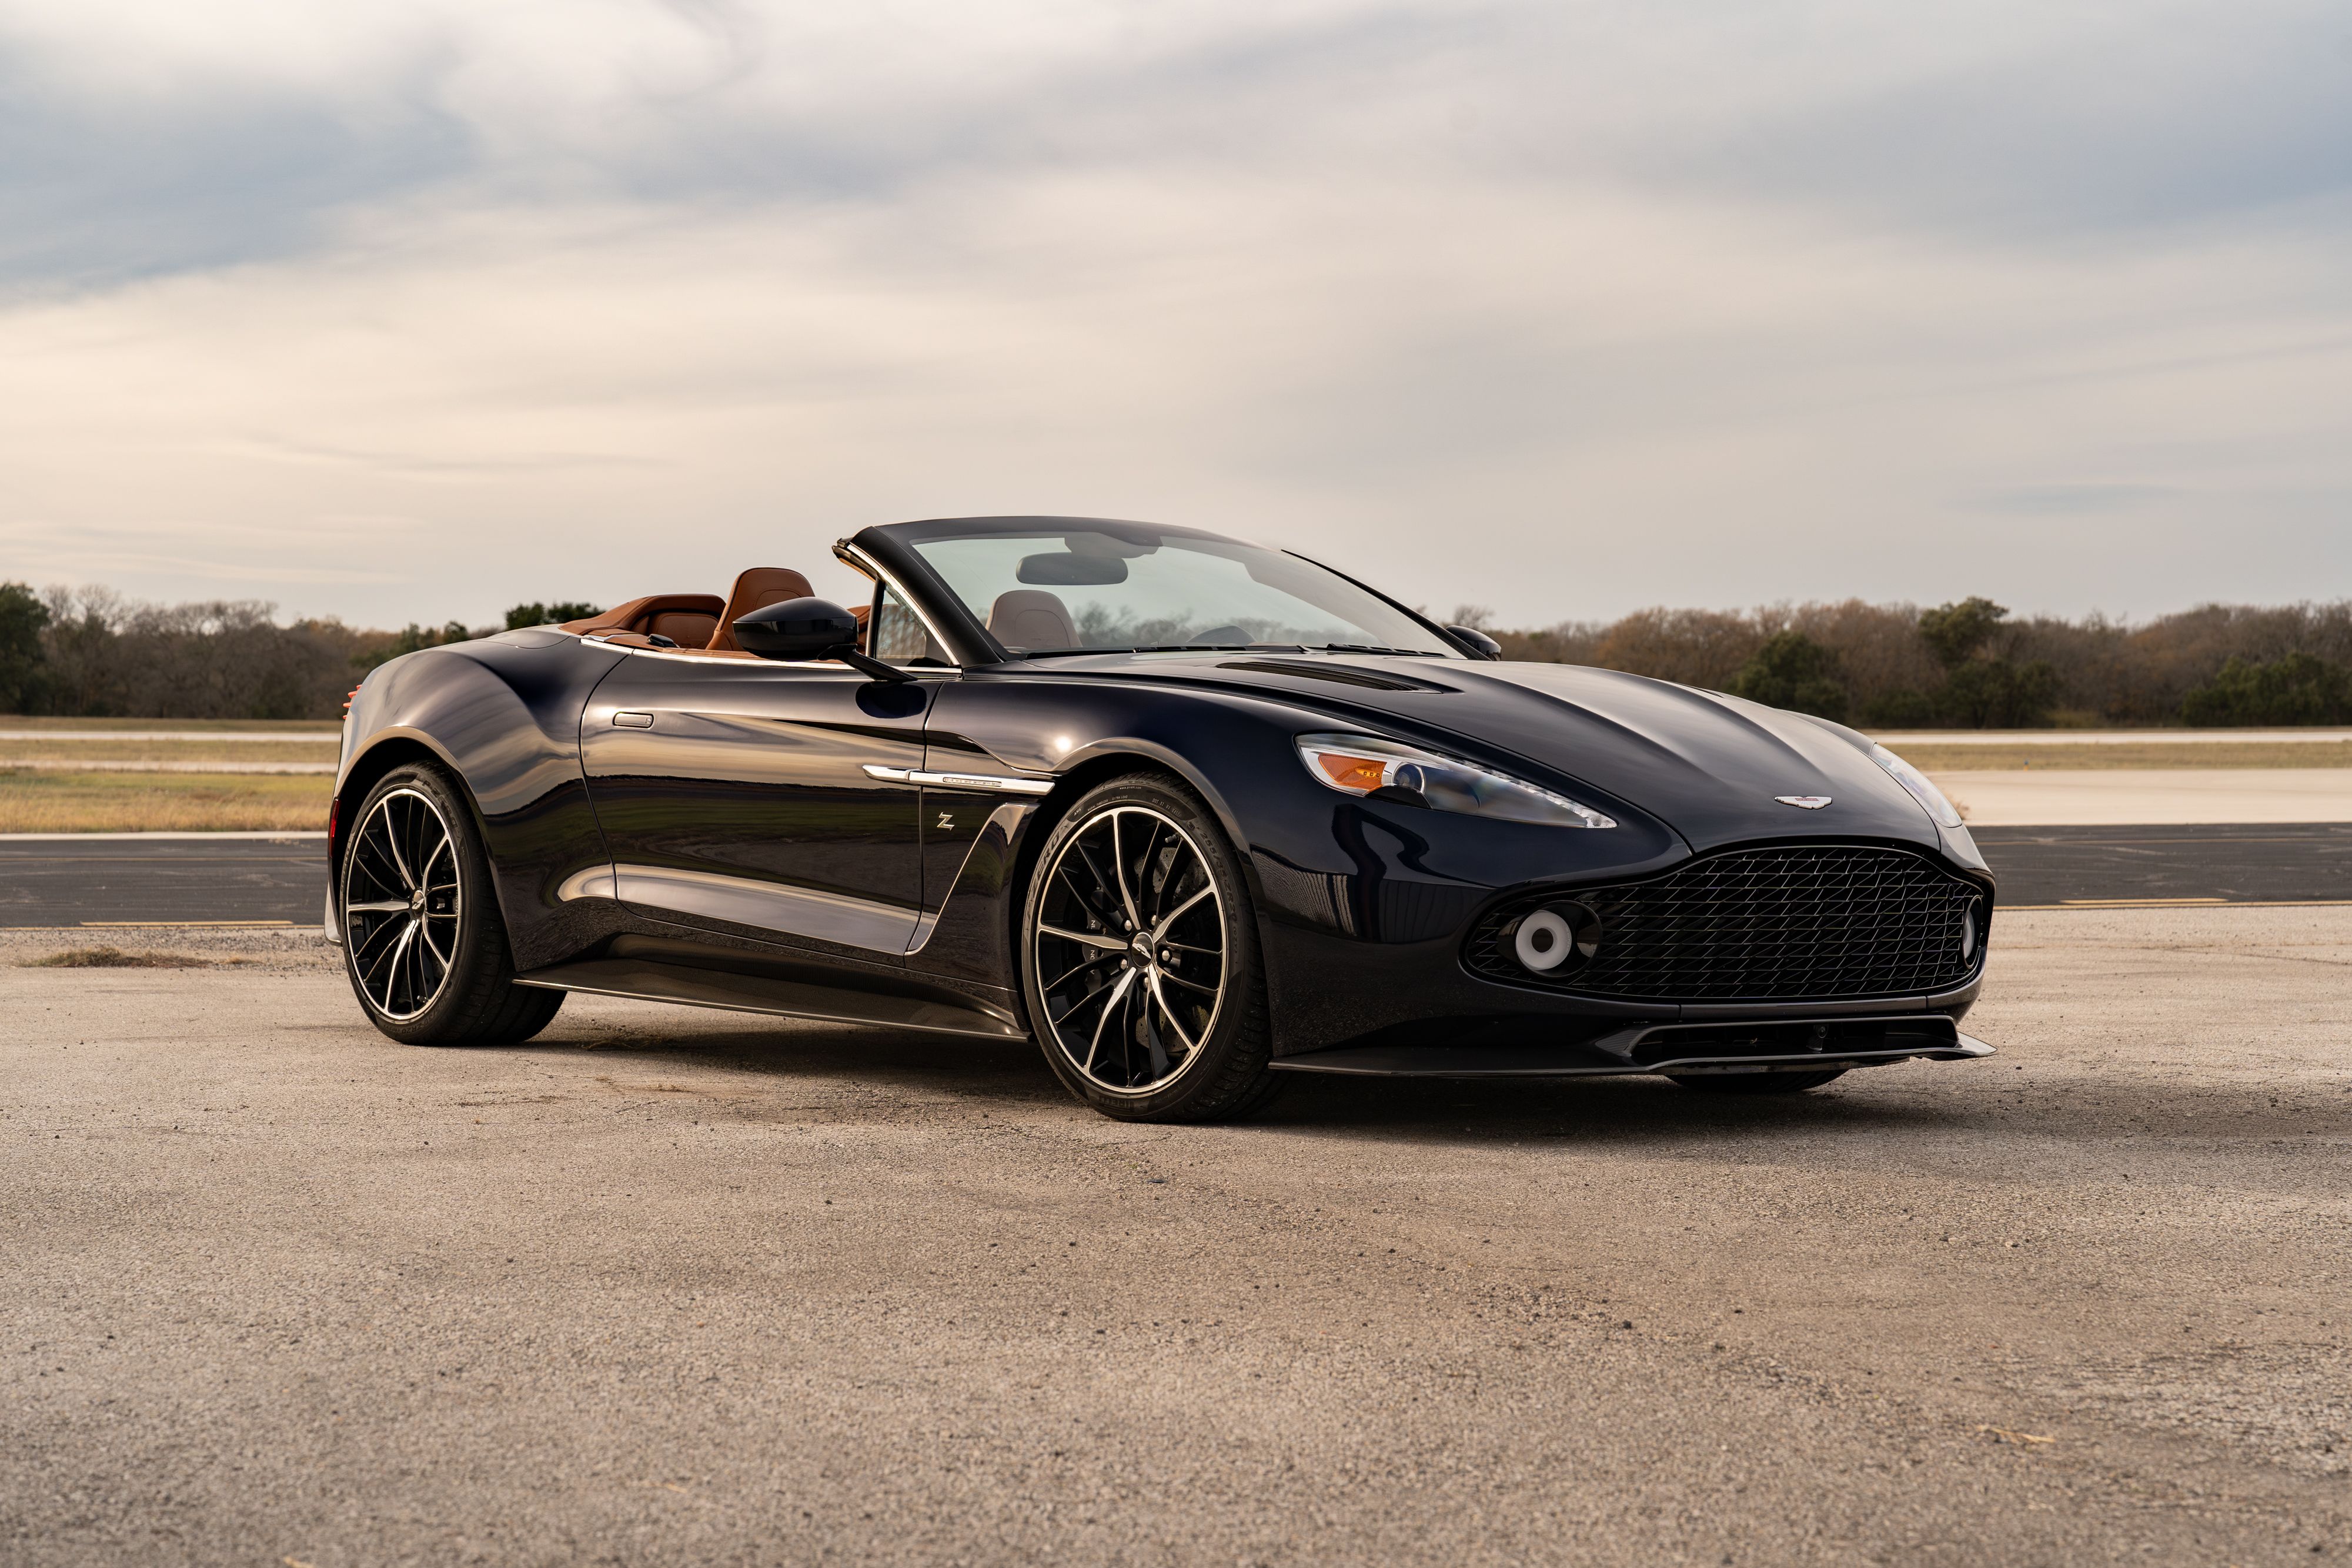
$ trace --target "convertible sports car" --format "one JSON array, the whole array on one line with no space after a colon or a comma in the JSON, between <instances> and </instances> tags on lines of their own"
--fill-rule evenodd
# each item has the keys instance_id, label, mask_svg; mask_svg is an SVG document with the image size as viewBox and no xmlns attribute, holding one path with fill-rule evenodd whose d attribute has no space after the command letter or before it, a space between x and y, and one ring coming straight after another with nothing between
<instances>
[{"instance_id":1,"label":"convertible sports car","mask_svg":"<svg viewBox=\"0 0 2352 1568\"><path fill-rule=\"evenodd\" d=\"M1800 1092L1865 1065L1990 1054L1957 1028L1979 989L1995 886L1957 812L1926 778L1850 728L1721 695L1601 669L1499 661L1496 648L1306 559L1185 528L1076 517L990 517L877 526L834 547L873 589L854 612L817 599L797 570L746 570L727 595L653 594L593 618L414 653L373 671L353 695L336 787L327 915L362 1009L393 1039L441 1045L518 1041L545 1027L572 990L998 1040L1033 1039L1072 1092L1117 1118L1189 1121L1243 1113L1294 1071L1465 1076L1659 1073L1696 1090Z\"/></svg>"}]
</instances>

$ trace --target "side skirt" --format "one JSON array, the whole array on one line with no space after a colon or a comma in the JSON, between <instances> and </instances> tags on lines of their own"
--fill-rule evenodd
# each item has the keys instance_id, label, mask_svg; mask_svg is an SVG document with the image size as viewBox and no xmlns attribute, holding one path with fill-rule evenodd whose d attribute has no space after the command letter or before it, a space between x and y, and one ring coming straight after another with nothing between
<instances>
[{"instance_id":1,"label":"side skirt","mask_svg":"<svg viewBox=\"0 0 2352 1568\"><path fill-rule=\"evenodd\" d=\"M921 998L631 958L604 958L551 967L517 976L516 983L527 986L828 1022L872 1025L894 1030L1014 1040L1029 1038L1016 1025L981 1011Z\"/></svg>"}]
</instances>

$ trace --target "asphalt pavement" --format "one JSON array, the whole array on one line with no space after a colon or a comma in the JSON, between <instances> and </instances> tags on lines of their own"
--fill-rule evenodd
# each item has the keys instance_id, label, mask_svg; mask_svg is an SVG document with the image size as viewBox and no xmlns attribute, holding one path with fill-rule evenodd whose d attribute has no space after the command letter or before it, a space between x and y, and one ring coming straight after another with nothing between
<instances>
[{"instance_id":1,"label":"asphalt pavement","mask_svg":"<svg viewBox=\"0 0 2352 1568\"><path fill-rule=\"evenodd\" d=\"M0 840L0 927L69 926L82 924L275 921L317 925L325 889L322 839L226 837ZM2000 903L2011 907L2086 901L2217 899L2228 902L2303 902L2352 899L2352 823L2175 827L1984 828L1974 835L2000 882Z\"/></svg>"},{"instance_id":2,"label":"asphalt pavement","mask_svg":"<svg viewBox=\"0 0 2352 1568\"><path fill-rule=\"evenodd\" d=\"M84 925L246 922L319 925L326 894L323 835L158 835L16 838L0 841L0 927L46 927Z\"/></svg>"},{"instance_id":3,"label":"asphalt pavement","mask_svg":"<svg viewBox=\"0 0 2352 1568\"><path fill-rule=\"evenodd\" d=\"M1148 1128L1107 1121L1068 1100L1034 1052L578 997L529 1045L472 1051L401 1047L365 1026L322 944L281 933L175 934L171 949L238 966L183 971L18 967L73 934L0 934L0 1561L14 1568L172 1565L947 1563L2325 1564L2352 1557L2352 907L2020 912L2002 924L1975 1030L2000 1048L1989 1061L1871 1069L1798 1100L1727 1100L1641 1080L1550 1085L1302 1082L1243 1125Z\"/></svg>"},{"instance_id":4,"label":"asphalt pavement","mask_svg":"<svg viewBox=\"0 0 2352 1568\"><path fill-rule=\"evenodd\" d=\"M2000 904L2010 908L2084 901L2214 899L2229 902L2305 902L2352 900L2352 823L2174 826L1986 827L1971 833L2000 883Z\"/></svg>"}]
</instances>

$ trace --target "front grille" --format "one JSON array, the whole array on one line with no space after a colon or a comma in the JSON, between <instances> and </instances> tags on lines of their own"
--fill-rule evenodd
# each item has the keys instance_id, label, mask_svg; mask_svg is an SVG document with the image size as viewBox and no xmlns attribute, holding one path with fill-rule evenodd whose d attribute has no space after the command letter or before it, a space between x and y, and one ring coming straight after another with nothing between
<instances>
[{"instance_id":1,"label":"front grille","mask_svg":"<svg viewBox=\"0 0 2352 1568\"><path fill-rule=\"evenodd\" d=\"M1465 960L1475 973L1510 983L1613 998L1684 1002L1822 999L1936 992L1965 983L1981 959L1984 927L1981 889L1907 852L1857 846L1793 846L1724 852L1696 860L1654 879L1615 885L1565 889L1502 905L1477 922L1469 939ZM1597 950L1546 974L1528 971L1514 956L1512 936L1519 918L1546 904L1579 903L1597 915L1601 929ZM1962 921L1975 923L1969 954L1961 953Z\"/></svg>"}]
</instances>

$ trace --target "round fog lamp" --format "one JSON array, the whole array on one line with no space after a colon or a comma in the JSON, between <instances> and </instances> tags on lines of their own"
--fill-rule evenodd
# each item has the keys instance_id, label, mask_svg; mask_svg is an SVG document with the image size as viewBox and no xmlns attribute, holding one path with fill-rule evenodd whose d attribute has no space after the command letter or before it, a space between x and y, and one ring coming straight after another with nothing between
<instances>
[{"instance_id":1,"label":"round fog lamp","mask_svg":"<svg viewBox=\"0 0 2352 1568\"><path fill-rule=\"evenodd\" d=\"M1960 956L1964 962L1973 959L1977 940L1975 907L1972 904L1963 908L1961 915L1958 944Z\"/></svg>"},{"instance_id":2,"label":"round fog lamp","mask_svg":"<svg viewBox=\"0 0 2352 1568\"><path fill-rule=\"evenodd\" d=\"M1578 904L1563 904L1540 908L1521 918L1511 932L1514 954L1524 967L1533 973L1548 973L1573 958L1591 959L1597 952L1602 934L1600 920L1589 908Z\"/></svg>"},{"instance_id":3,"label":"round fog lamp","mask_svg":"<svg viewBox=\"0 0 2352 1568\"><path fill-rule=\"evenodd\" d=\"M1551 909L1541 909L1525 917L1518 924L1514 939L1514 952L1523 967L1533 972L1547 972L1559 966L1573 949L1572 934L1567 920Z\"/></svg>"}]
</instances>

